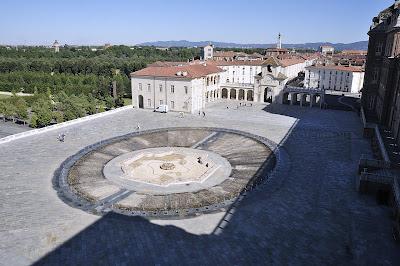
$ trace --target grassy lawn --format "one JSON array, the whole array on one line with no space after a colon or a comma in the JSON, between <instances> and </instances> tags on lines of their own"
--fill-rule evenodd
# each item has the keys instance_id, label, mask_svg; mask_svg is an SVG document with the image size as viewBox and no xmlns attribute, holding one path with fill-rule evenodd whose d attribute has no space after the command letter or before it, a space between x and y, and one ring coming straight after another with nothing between
<instances>
[{"instance_id":1,"label":"grassy lawn","mask_svg":"<svg viewBox=\"0 0 400 266\"><path fill-rule=\"evenodd\" d=\"M124 102L124 106L131 105L132 103L132 98L123 98Z\"/></svg>"},{"instance_id":2,"label":"grassy lawn","mask_svg":"<svg viewBox=\"0 0 400 266\"><path fill-rule=\"evenodd\" d=\"M11 96L10 95L6 95L0 94L0 99L10 98Z\"/></svg>"}]
</instances>

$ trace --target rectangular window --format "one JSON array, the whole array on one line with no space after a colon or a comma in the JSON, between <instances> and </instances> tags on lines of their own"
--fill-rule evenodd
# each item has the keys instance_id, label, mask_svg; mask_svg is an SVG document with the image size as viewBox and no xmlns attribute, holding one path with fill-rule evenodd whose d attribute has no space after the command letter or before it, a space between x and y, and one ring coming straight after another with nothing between
<instances>
[{"instance_id":1,"label":"rectangular window","mask_svg":"<svg viewBox=\"0 0 400 266\"><path fill-rule=\"evenodd\" d=\"M174 89L175 89L174 85L171 85L171 93L174 93Z\"/></svg>"},{"instance_id":2,"label":"rectangular window","mask_svg":"<svg viewBox=\"0 0 400 266\"><path fill-rule=\"evenodd\" d=\"M375 50L376 54L377 55L381 55L383 48L383 43L381 42L380 41L377 45Z\"/></svg>"},{"instance_id":3,"label":"rectangular window","mask_svg":"<svg viewBox=\"0 0 400 266\"><path fill-rule=\"evenodd\" d=\"M139 83L139 89L141 92L142 88L142 83Z\"/></svg>"},{"instance_id":4,"label":"rectangular window","mask_svg":"<svg viewBox=\"0 0 400 266\"><path fill-rule=\"evenodd\" d=\"M378 68L374 68L373 73L373 81L377 81L378 80L379 70Z\"/></svg>"},{"instance_id":5,"label":"rectangular window","mask_svg":"<svg viewBox=\"0 0 400 266\"><path fill-rule=\"evenodd\" d=\"M148 92L151 92L151 86L152 85L148 84L147 85Z\"/></svg>"},{"instance_id":6,"label":"rectangular window","mask_svg":"<svg viewBox=\"0 0 400 266\"><path fill-rule=\"evenodd\" d=\"M186 86L184 86L185 94L188 94L188 87Z\"/></svg>"},{"instance_id":7,"label":"rectangular window","mask_svg":"<svg viewBox=\"0 0 400 266\"><path fill-rule=\"evenodd\" d=\"M163 88L162 84L159 84L159 89L161 93L162 91L162 86Z\"/></svg>"},{"instance_id":8,"label":"rectangular window","mask_svg":"<svg viewBox=\"0 0 400 266\"><path fill-rule=\"evenodd\" d=\"M148 99L148 107L151 107L151 99Z\"/></svg>"},{"instance_id":9,"label":"rectangular window","mask_svg":"<svg viewBox=\"0 0 400 266\"><path fill-rule=\"evenodd\" d=\"M174 109L175 105L174 107L174 101L171 101L171 109Z\"/></svg>"},{"instance_id":10,"label":"rectangular window","mask_svg":"<svg viewBox=\"0 0 400 266\"><path fill-rule=\"evenodd\" d=\"M163 100L158 101L160 102L160 105L163 105Z\"/></svg>"}]
</instances>

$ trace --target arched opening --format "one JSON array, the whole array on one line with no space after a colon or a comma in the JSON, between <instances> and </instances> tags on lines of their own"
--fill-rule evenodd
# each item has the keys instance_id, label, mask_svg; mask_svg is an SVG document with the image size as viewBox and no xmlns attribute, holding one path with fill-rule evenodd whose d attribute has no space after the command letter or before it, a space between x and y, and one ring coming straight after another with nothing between
<instances>
[{"instance_id":1,"label":"arched opening","mask_svg":"<svg viewBox=\"0 0 400 266\"><path fill-rule=\"evenodd\" d=\"M236 99L236 90L235 89L231 89L230 92L230 99Z\"/></svg>"},{"instance_id":2,"label":"arched opening","mask_svg":"<svg viewBox=\"0 0 400 266\"><path fill-rule=\"evenodd\" d=\"M301 97L301 102L303 106L308 104L307 99L308 94L302 94Z\"/></svg>"},{"instance_id":3,"label":"arched opening","mask_svg":"<svg viewBox=\"0 0 400 266\"><path fill-rule=\"evenodd\" d=\"M228 90L225 88L223 88L222 91L222 97L223 99L227 99L228 97Z\"/></svg>"},{"instance_id":4,"label":"arched opening","mask_svg":"<svg viewBox=\"0 0 400 266\"><path fill-rule=\"evenodd\" d=\"M298 105L299 104L298 95L300 94L296 93L292 93L291 98L292 103L290 104L294 105Z\"/></svg>"},{"instance_id":5,"label":"arched opening","mask_svg":"<svg viewBox=\"0 0 400 266\"><path fill-rule=\"evenodd\" d=\"M142 95L139 95L138 98L139 108L144 108L144 100Z\"/></svg>"},{"instance_id":6,"label":"arched opening","mask_svg":"<svg viewBox=\"0 0 400 266\"><path fill-rule=\"evenodd\" d=\"M253 91L252 90L248 90L247 93L247 101L253 101L254 99L253 95Z\"/></svg>"},{"instance_id":7,"label":"arched opening","mask_svg":"<svg viewBox=\"0 0 400 266\"><path fill-rule=\"evenodd\" d=\"M312 96L311 94L310 101L311 101L310 104L311 107L314 107L317 102L317 95L313 94Z\"/></svg>"},{"instance_id":8,"label":"arched opening","mask_svg":"<svg viewBox=\"0 0 400 266\"><path fill-rule=\"evenodd\" d=\"M283 94L283 104L289 104L289 96L290 94L286 92L284 93Z\"/></svg>"},{"instance_id":9,"label":"arched opening","mask_svg":"<svg viewBox=\"0 0 400 266\"><path fill-rule=\"evenodd\" d=\"M244 100L244 92L245 94L244 89L240 89L239 92L239 96L238 94L239 98L238 96L239 100Z\"/></svg>"},{"instance_id":10,"label":"arched opening","mask_svg":"<svg viewBox=\"0 0 400 266\"><path fill-rule=\"evenodd\" d=\"M264 102L267 102L272 103L272 92L270 88L266 87L264 90Z\"/></svg>"}]
</instances>

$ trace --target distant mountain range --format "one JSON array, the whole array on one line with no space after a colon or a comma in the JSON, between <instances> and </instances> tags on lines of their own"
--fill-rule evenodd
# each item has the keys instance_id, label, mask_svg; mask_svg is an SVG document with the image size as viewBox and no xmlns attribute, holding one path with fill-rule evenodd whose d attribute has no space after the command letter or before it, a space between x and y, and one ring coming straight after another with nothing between
<instances>
[{"instance_id":1,"label":"distant mountain range","mask_svg":"<svg viewBox=\"0 0 400 266\"><path fill-rule=\"evenodd\" d=\"M171 40L172 41L164 41L146 42L137 45L141 46L145 46L168 47L202 47L210 43L219 48L262 48L275 47L277 44L246 44L232 43L212 41L201 41L195 42L184 40L175 41ZM367 50L368 46L368 41L358 41L360 42L348 43L341 43L319 42L313 43L291 44L283 44L284 48L313 49L318 50L321 45L328 45L332 46L337 50Z\"/></svg>"}]
</instances>

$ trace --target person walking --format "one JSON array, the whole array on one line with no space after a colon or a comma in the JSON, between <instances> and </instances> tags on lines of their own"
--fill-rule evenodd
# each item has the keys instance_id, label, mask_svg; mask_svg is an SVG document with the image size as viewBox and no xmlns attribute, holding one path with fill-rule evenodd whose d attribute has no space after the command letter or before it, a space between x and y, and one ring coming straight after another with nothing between
<instances>
[{"instance_id":1,"label":"person walking","mask_svg":"<svg viewBox=\"0 0 400 266\"><path fill-rule=\"evenodd\" d=\"M137 125L136 130L139 131L140 131L141 128L139 123L137 123Z\"/></svg>"},{"instance_id":2,"label":"person walking","mask_svg":"<svg viewBox=\"0 0 400 266\"><path fill-rule=\"evenodd\" d=\"M204 111L202 113L204 118L206 115Z\"/></svg>"},{"instance_id":3,"label":"person walking","mask_svg":"<svg viewBox=\"0 0 400 266\"><path fill-rule=\"evenodd\" d=\"M58 135L58 139L60 142L64 142L65 140L65 136L67 136L63 133L61 133Z\"/></svg>"}]
</instances>

